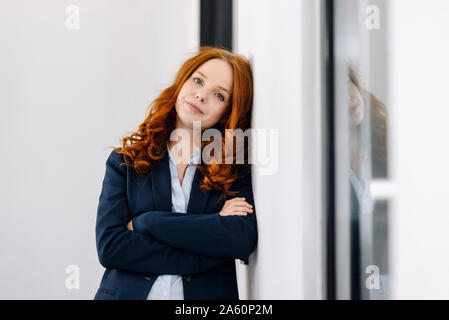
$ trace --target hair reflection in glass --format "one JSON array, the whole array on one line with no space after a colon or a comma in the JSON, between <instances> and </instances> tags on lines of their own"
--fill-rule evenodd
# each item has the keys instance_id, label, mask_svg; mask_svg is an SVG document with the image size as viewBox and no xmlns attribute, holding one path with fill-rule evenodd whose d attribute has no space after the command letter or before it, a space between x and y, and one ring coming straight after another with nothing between
<instances>
[{"instance_id":1,"label":"hair reflection in glass","mask_svg":"<svg viewBox=\"0 0 449 320\"><path fill-rule=\"evenodd\" d=\"M374 94L368 91L361 86L358 78L353 68L349 65L348 69L349 83L349 112L351 128L351 135L352 147L356 148L355 153L362 157L365 149L361 136L363 126L369 125L370 131L368 136L371 140L371 147L373 156L372 160L382 166L384 171L383 175L386 175L386 165L388 156L387 151L387 111L384 103L377 98Z\"/></svg>"}]
</instances>

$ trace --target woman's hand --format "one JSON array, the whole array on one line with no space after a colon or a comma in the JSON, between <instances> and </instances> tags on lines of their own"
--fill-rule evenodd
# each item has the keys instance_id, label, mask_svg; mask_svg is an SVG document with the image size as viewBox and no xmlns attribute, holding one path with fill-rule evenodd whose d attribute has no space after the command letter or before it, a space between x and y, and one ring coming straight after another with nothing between
<instances>
[{"instance_id":1,"label":"woman's hand","mask_svg":"<svg viewBox=\"0 0 449 320\"><path fill-rule=\"evenodd\" d=\"M237 197L226 201L222 209L219 214L222 216L237 215L242 215L246 216L248 212L249 213L253 213L253 206L244 200L246 199L241 197Z\"/></svg>"},{"instance_id":2,"label":"woman's hand","mask_svg":"<svg viewBox=\"0 0 449 320\"><path fill-rule=\"evenodd\" d=\"M129 221L128 226L127 224L127 229L133 231L132 221L133 220Z\"/></svg>"}]
</instances>

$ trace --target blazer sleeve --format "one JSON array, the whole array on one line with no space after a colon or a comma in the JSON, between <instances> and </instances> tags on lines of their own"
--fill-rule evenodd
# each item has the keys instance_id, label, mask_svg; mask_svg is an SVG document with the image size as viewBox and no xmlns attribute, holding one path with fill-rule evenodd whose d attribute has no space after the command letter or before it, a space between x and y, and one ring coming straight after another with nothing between
<instances>
[{"instance_id":1,"label":"blazer sleeve","mask_svg":"<svg viewBox=\"0 0 449 320\"><path fill-rule=\"evenodd\" d=\"M99 200L96 224L96 241L97 251L100 263L106 268L113 269L119 269L133 272L163 274L195 274L229 261L229 259L220 259L203 256L180 248L174 248L149 236L128 230L127 225L131 218L127 202L126 187L126 166L120 167L120 158L118 153L112 151L106 162L106 171Z\"/></svg>"},{"instance_id":2,"label":"blazer sleeve","mask_svg":"<svg viewBox=\"0 0 449 320\"><path fill-rule=\"evenodd\" d=\"M236 190L240 192L234 197L244 197L249 204L253 205L253 213L249 213L245 216L231 215L233 216L221 216L218 212L212 214L190 213L184 213L160 211L152 211L146 212L134 218L132 223L134 231L153 237L173 247L188 250L205 256L220 258L230 258L239 259L246 262L251 253L255 250L257 243L258 235L257 228L256 211L253 198L251 178L251 172L243 178L236 180L233 184L231 190Z\"/></svg>"}]
</instances>

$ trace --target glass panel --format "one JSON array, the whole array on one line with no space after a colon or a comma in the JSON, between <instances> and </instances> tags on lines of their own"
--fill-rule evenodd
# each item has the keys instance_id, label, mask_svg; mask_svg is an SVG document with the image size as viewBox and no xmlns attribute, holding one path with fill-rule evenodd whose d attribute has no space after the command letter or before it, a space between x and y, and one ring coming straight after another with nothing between
<instances>
[{"instance_id":1,"label":"glass panel","mask_svg":"<svg viewBox=\"0 0 449 320\"><path fill-rule=\"evenodd\" d=\"M337 170L348 170L349 190L347 200L336 199L349 206L339 206L340 210L348 210L350 214L350 299L389 299L388 256L388 199L374 199L371 192L373 185L388 179L387 128L387 109L386 105L387 89L386 33L385 18L385 1L334 0L335 7L336 89L336 113L336 130L341 130L337 137L347 141L346 148L338 148L336 158L346 163L337 165ZM337 186L345 186L341 181L337 181ZM337 175L339 180L346 175ZM342 214L336 213L341 217L349 216Z\"/></svg>"}]
</instances>

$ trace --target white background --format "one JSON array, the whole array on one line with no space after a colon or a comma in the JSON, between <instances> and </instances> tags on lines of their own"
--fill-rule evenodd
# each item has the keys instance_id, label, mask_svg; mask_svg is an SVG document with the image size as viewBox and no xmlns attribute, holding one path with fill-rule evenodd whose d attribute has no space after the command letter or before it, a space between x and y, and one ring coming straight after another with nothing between
<instances>
[{"instance_id":1,"label":"white background","mask_svg":"<svg viewBox=\"0 0 449 320\"><path fill-rule=\"evenodd\" d=\"M95 228L96 214L106 160L111 150L107 146L118 146L121 137L136 129L144 119L149 103L174 80L176 72L187 57L196 50L199 42L199 2L195 0L143 1L70 1L47 0L43 1L0 1L0 137L1 159L0 208L2 231L0 235L0 299L92 299L99 286L104 269L98 261L95 242ZM80 10L80 30L66 29L66 6L76 4ZM80 272L80 290L66 289L67 265L78 265Z\"/></svg>"}]
</instances>

